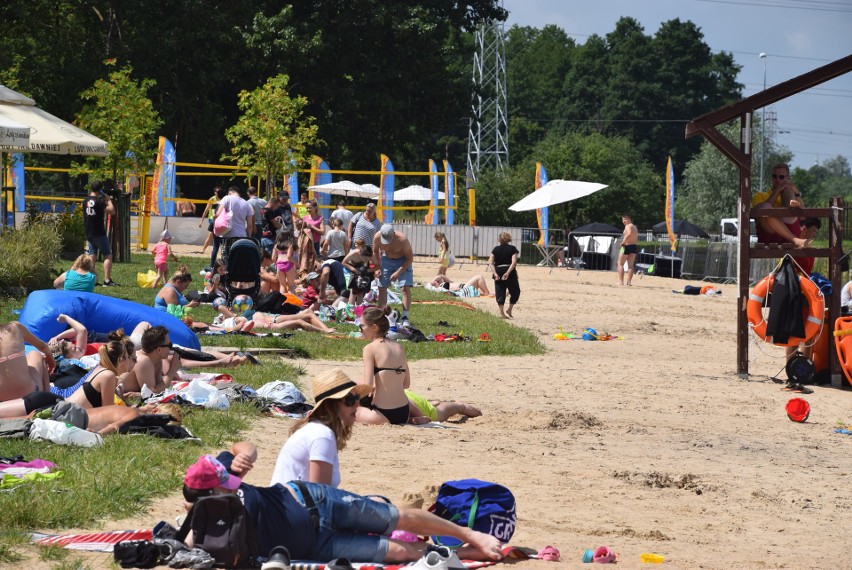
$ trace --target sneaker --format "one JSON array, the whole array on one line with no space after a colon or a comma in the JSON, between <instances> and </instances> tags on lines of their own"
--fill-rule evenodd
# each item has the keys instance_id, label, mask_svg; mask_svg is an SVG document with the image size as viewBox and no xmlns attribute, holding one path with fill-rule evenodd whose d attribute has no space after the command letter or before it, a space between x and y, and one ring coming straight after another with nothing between
<instances>
[{"instance_id":1,"label":"sneaker","mask_svg":"<svg viewBox=\"0 0 852 570\"><path fill-rule=\"evenodd\" d=\"M409 328L412 326L408 317L403 317L402 321L401 321L400 325L405 328Z\"/></svg>"},{"instance_id":2,"label":"sneaker","mask_svg":"<svg viewBox=\"0 0 852 570\"><path fill-rule=\"evenodd\" d=\"M118 284L113 280L106 281L106 279L103 284L104 287L118 286Z\"/></svg>"},{"instance_id":3,"label":"sneaker","mask_svg":"<svg viewBox=\"0 0 852 570\"><path fill-rule=\"evenodd\" d=\"M413 565L409 567L412 570L448 570L448 566L444 558L443 558L436 552L428 552Z\"/></svg>"},{"instance_id":4,"label":"sneaker","mask_svg":"<svg viewBox=\"0 0 852 570\"><path fill-rule=\"evenodd\" d=\"M445 546L428 545L424 553L425 554L435 553L445 562L447 570L466 570L466 566L460 560L455 551Z\"/></svg>"},{"instance_id":5,"label":"sneaker","mask_svg":"<svg viewBox=\"0 0 852 570\"><path fill-rule=\"evenodd\" d=\"M260 570L290 570L291 564L290 554L287 548L282 546L276 546L271 551L267 562L263 563Z\"/></svg>"}]
</instances>

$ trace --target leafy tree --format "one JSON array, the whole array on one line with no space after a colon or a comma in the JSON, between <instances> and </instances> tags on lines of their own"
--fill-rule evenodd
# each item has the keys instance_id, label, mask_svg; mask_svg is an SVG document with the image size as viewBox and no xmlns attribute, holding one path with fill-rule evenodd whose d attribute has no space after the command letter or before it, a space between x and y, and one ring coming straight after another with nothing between
<instances>
[{"instance_id":1,"label":"leafy tree","mask_svg":"<svg viewBox=\"0 0 852 570\"><path fill-rule=\"evenodd\" d=\"M736 216L740 189L739 168L706 140L701 143L699 153L685 166L682 185L676 182L676 194L675 209L676 217L686 219L705 229L710 230L717 228L721 218ZM789 150L776 144L771 130L768 130L766 144L765 181L771 180L768 175L772 165L781 162L788 162L793 155ZM720 126L719 131L737 146L739 140L740 126L739 120ZM757 124L752 124L752 152L758 152L761 147L760 119L756 114L753 119ZM755 190L759 185L759 157L753 153L751 187Z\"/></svg>"},{"instance_id":2,"label":"leafy tree","mask_svg":"<svg viewBox=\"0 0 852 570\"><path fill-rule=\"evenodd\" d=\"M848 202L852 197L852 172L847 158L839 155L812 166L806 170L797 167L792 174L792 178L803 194L806 205L811 206L826 206L831 197L842 197Z\"/></svg>"},{"instance_id":3,"label":"leafy tree","mask_svg":"<svg viewBox=\"0 0 852 570\"><path fill-rule=\"evenodd\" d=\"M618 225L622 214L629 213L639 227L649 227L662 219L665 196L663 173L654 171L631 142L623 137L608 137L599 133L585 134L575 132L562 135L552 134L536 146L531 154L545 166L550 179L564 179L602 182L610 187L584 198L551 207L549 213L551 228L573 228L591 222L604 222ZM484 225L518 225L529 227L536 227L535 212L513 212L508 210L509 206L533 191L535 161L529 160L513 167L503 174L484 173L477 185L477 221Z\"/></svg>"},{"instance_id":4,"label":"leafy tree","mask_svg":"<svg viewBox=\"0 0 852 570\"><path fill-rule=\"evenodd\" d=\"M98 79L92 87L80 94L83 99L89 101L78 116L77 121L80 127L105 140L109 146L109 156L104 158L90 157L85 160L86 167L100 177L108 177L118 180L148 165L156 154L157 144L157 133L162 123L146 93L156 82L147 78L138 82L131 77L133 68L126 66L120 70L110 73L107 80Z\"/></svg>"},{"instance_id":5,"label":"leafy tree","mask_svg":"<svg viewBox=\"0 0 852 570\"><path fill-rule=\"evenodd\" d=\"M305 97L291 97L288 92L289 78L285 75L279 75L267 81L265 85L251 92L242 91L239 96L239 108L244 112L237 122L224 133L232 146L231 155L222 158L236 160L238 166L245 168L249 176L262 176L270 187L274 186L278 174L288 174L297 168L306 166L309 162L309 147L317 145L317 128L314 117L303 115L308 102Z\"/></svg>"}]
</instances>

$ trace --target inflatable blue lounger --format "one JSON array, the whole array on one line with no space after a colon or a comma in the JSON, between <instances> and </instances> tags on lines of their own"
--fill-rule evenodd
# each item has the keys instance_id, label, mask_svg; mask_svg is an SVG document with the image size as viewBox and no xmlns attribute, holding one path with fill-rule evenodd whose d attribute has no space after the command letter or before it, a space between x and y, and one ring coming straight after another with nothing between
<instances>
[{"instance_id":1,"label":"inflatable blue lounger","mask_svg":"<svg viewBox=\"0 0 852 570\"><path fill-rule=\"evenodd\" d=\"M122 328L128 336L141 321L147 321L153 326L161 325L168 328L171 342L185 347L200 350L200 343L197 336L179 319L165 312L138 303L104 295L74 291L54 290L41 290L32 292L27 299L19 319L35 336L45 341L65 330L66 325L56 320L60 313L66 314L83 324L89 330L105 333Z\"/></svg>"}]
</instances>

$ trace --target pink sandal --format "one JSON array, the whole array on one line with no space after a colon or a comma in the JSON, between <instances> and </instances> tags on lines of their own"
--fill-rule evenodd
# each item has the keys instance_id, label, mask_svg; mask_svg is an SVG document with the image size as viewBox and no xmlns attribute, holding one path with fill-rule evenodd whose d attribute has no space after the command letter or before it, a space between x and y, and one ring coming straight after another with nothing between
<instances>
[{"instance_id":1,"label":"pink sandal","mask_svg":"<svg viewBox=\"0 0 852 570\"><path fill-rule=\"evenodd\" d=\"M560 551L556 548L552 546L548 545L541 549L537 554L537 558L541 560L551 561L556 562L560 560Z\"/></svg>"},{"instance_id":2,"label":"pink sandal","mask_svg":"<svg viewBox=\"0 0 852 570\"><path fill-rule=\"evenodd\" d=\"M616 554L607 546L600 546L594 551L593 562L596 563L601 563L601 564L614 562L616 558Z\"/></svg>"}]
</instances>

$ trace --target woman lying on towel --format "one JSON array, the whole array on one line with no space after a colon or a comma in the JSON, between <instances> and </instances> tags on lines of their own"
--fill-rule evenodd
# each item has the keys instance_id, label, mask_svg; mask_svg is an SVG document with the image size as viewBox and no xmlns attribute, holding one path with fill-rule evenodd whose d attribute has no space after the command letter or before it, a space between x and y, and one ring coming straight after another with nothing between
<instances>
[{"instance_id":1,"label":"woman lying on towel","mask_svg":"<svg viewBox=\"0 0 852 570\"><path fill-rule=\"evenodd\" d=\"M55 362L47 344L36 337L20 322L14 321L6 324L0 324L0 418L7 418L23 416L34 410L55 403L59 398L49 392L49 372L55 368Z\"/></svg>"},{"instance_id":2,"label":"woman lying on towel","mask_svg":"<svg viewBox=\"0 0 852 570\"><path fill-rule=\"evenodd\" d=\"M451 282L451 280L444 275L437 275L431 282L432 287L439 287L458 294L464 297L474 297L491 295L485 280L481 275L476 275L472 277L464 284Z\"/></svg>"},{"instance_id":3,"label":"woman lying on towel","mask_svg":"<svg viewBox=\"0 0 852 570\"><path fill-rule=\"evenodd\" d=\"M327 327L309 308L294 315L279 315L270 313L256 312L252 315L252 320L255 325L255 329L286 330L292 330L299 329L314 332L318 332L326 334L333 333L336 329Z\"/></svg>"},{"instance_id":4,"label":"woman lying on towel","mask_svg":"<svg viewBox=\"0 0 852 570\"><path fill-rule=\"evenodd\" d=\"M312 378L312 390L316 403L312 412L305 418L295 423L290 430L290 435L279 453L270 485L285 484L293 479L339 487L341 479L339 465L338 452L344 449L351 434L360 400L370 392L369 386L355 383L341 369L332 369Z\"/></svg>"},{"instance_id":5,"label":"woman lying on towel","mask_svg":"<svg viewBox=\"0 0 852 570\"><path fill-rule=\"evenodd\" d=\"M387 306L383 308L373 307L366 308L362 314L360 328L364 338L370 341L363 349L364 369L363 383L371 386L371 401L357 410L357 420L364 423L375 424L389 423L394 424L406 424L409 418L409 401L404 390L410 387L410 373L403 347L397 342L386 337L391 324L387 318L391 308Z\"/></svg>"},{"instance_id":6,"label":"woman lying on towel","mask_svg":"<svg viewBox=\"0 0 852 570\"><path fill-rule=\"evenodd\" d=\"M116 387L118 382L118 376L128 372L132 369L136 361L135 346L132 340L119 331L110 334L110 341L99 347L100 364L83 377L81 383L71 394L67 396L66 400L87 409L111 406L115 404Z\"/></svg>"}]
</instances>

